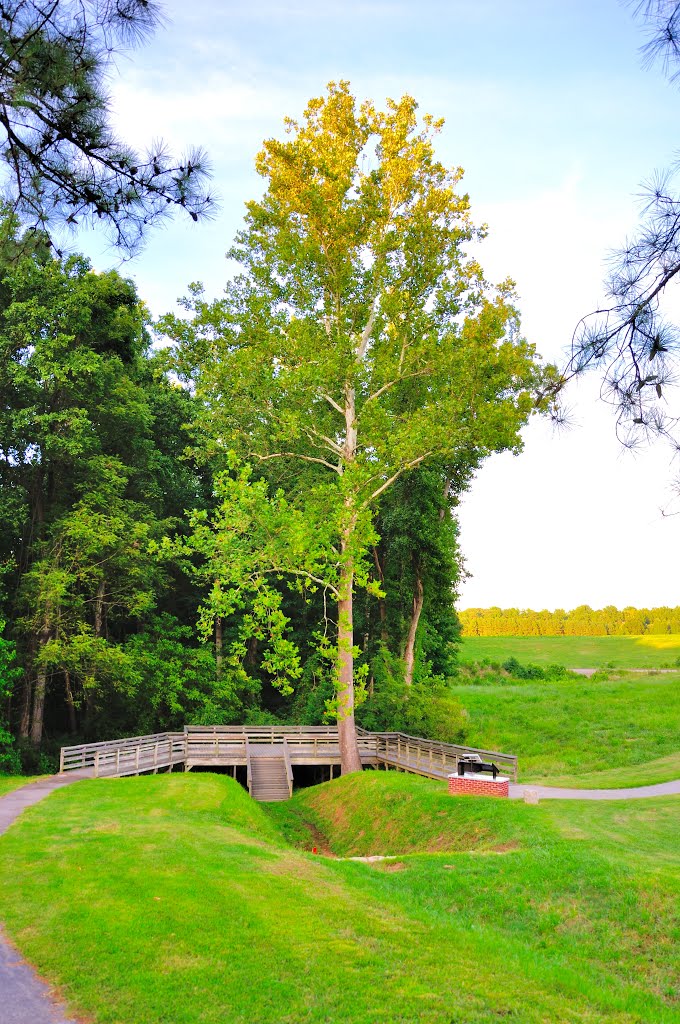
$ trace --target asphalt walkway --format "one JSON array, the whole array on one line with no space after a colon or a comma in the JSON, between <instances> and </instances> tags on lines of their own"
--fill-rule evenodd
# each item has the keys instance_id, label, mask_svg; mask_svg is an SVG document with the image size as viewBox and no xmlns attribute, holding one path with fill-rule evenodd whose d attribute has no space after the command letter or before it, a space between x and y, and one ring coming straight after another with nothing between
<instances>
[{"instance_id":1,"label":"asphalt walkway","mask_svg":"<svg viewBox=\"0 0 680 1024\"><path fill-rule=\"evenodd\" d=\"M510 784L509 793L511 799L523 799L527 789L537 795L539 799L570 799L593 800L619 800L645 798L680 794L680 779L669 782L645 786L614 789L583 789L554 787L526 784Z\"/></svg>"}]
</instances>

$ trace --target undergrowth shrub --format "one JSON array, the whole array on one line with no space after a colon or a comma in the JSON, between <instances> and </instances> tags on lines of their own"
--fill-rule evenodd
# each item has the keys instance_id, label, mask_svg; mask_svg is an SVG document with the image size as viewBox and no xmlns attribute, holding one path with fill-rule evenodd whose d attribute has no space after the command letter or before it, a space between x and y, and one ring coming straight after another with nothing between
<instances>
[{"instance_id":1,"label":"undergrowth shrub","mask_svg":"<svg viewBox=\"0 0 680 1024\"><path fill-rule=\"evenodd\" d=\"M4 709L9 706L12 693L21 676L21 671L16 662L16 649L13 642L2 637L2 633L5 628L5 622L0 619L0 774L19 774L21 770L21 760L4 716Z\"/></svg>"},{"instance_id":2,"label":"undergrowth shrub","mask_svg":"<svg viewBox=\"0 0 680 1024\"><path fill-rule=\"evenodd\" d=\"M372 731L398 731L446 742L462 743L467 734L468 726L467 714L460 702L450 691L447 681L443 677L422 672L419 681L408 687L403 679L403 662L384 648L373 662L373 676L369 683L367 698L357 710L357 720L359 725Z\"/></svg>"},{"instance_id":3,"label":"undergrowth shrub","mask_svg":"<svg viewBox=\"0 0 680 1024\"><path fill-rule=\"evenodd\" d=\"M522 664L516 658L512 657L501 663L493 662L485 659L480 662L460 664L457 668L454 679L456 683L485 684L497 685L505 683L509 684L521 681L548 681L573 679L578 681L581 677L561 665L540 666L533 664Z\"/></svg>"}]
</instances>

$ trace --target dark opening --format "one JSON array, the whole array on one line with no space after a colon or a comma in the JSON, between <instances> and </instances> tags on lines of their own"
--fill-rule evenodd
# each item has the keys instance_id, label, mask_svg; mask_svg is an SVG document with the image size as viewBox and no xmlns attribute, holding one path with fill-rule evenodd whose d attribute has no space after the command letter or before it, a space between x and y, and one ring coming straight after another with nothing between
<instances>
[{"instance_id":1,"label":"dark opening","mask_svg":"<svg viewBox=\"0 0 680 1024\"><path fill-rule=\"evenodd\" d=\"M331 780L331 771L333 778L338 778L340 774L340 765L292 765L294 789L305 788Z\"/></svg>"}]
</instances>

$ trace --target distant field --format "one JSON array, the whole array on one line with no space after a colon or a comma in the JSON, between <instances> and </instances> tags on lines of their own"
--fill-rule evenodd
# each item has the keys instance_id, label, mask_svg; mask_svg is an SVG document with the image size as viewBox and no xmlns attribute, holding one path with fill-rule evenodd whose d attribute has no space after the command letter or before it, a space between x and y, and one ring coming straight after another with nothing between
<instances>
[{"instance_id":1,"label":"distant field","mask_svg":"<svg viewBox=\"0 0 680 1024\"><path fill-rule=\"evenodd\" d=\"M468 745L485 749L505 751L518 755L520 780L607 788L660 782L680 777L680 672L654 675L643 673L605 680L569 676L559 680L518 681L494 678L450 687L469 715Z\"/></svg>"},{"instance_id":2,"label":"distant field","mask_svg":"<svg viewBox=\"0 0 680 1024\"><path fill-rule=\"evenodd\" d=\"M610 666L618 668L649 668L673 665L680 656L680 635L633 636L573 637L569 636L545 637L465 637L460 650L460 660L464 662L480 661L486 659L495 662L502 662L512 657L525 664L530 663L541 665L558 664L571 668L594 668Z\"/></svg>"}]
</instances>

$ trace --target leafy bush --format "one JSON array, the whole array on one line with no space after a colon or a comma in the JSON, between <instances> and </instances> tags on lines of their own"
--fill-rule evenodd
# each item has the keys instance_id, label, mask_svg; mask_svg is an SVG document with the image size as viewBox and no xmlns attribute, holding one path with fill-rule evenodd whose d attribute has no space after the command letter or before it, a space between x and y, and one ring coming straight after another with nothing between
<instances>
[{"instance_id":1,"label":"leafy bush","mask_svg":"<svg viewBox=\"0 0 680 1024\"><path fill-rule=\"evenodd\" d=\"M14 643L2 638L1 634L5 627L4 621L0 620L0 774L19 774L21 770L21 760L19 754L14 745L7 723L2 716L2 710L6 705L21 674L21 670L16 665L16 652Z\"/></svg>"},{"instance_id":2,"label":"leafy bush","mask_svg":"<svg viewBox=\"0 0 680 1024\"><path fill-rule=\"evenodd\" d=\"M501 667L507 674L517 679L523 679L542 680L562 678L569 675L569 671L564 666L558 665L549 665L544 667L533 664L522 665L516 658L512 657L503 662Z\"/></svg>"},{"instance_id":3,"label":"leafy bush","mask_svg":"<svg viewBox=\"0 0 680 1024\"><path fill-rule=\"evenodd\" d=\"M384 648L373 662L374 675L367 699L357 711L357 720L360 725L372 731L398 731L446 742L463 742L467 733L467 715L459 700L452 695L445 680L441 677L432 675L426 676L411 686L406 686L403 677L403 662Z\"/></svg>"},{"instance_id":4,"label":"leafy bush","mask_svg":"<svg viewBox=\"0 0 680 1024\"><path fill-rule=\"evenodd\" d=\"M555 664L546 666L542 666L534 664L523 664L512 656L502 663L493 662L486 658L477 663L467 663L459 665L454 676L456 683L489 684L495 685L520 681L552 681L562 679L581 678L563 666Z\"/></svg>"},{"instance_id":5,"label":"leafy bush","mask_svg":"<svg viewBox=\"0 0 680 1024\"><path fill-rule=\"evenodd\" d=\"M22 773L22 765L19 753L12 741L12 737L6 729L0 727L0 775L17 775Z\"/></svg>"}]
</instances>

